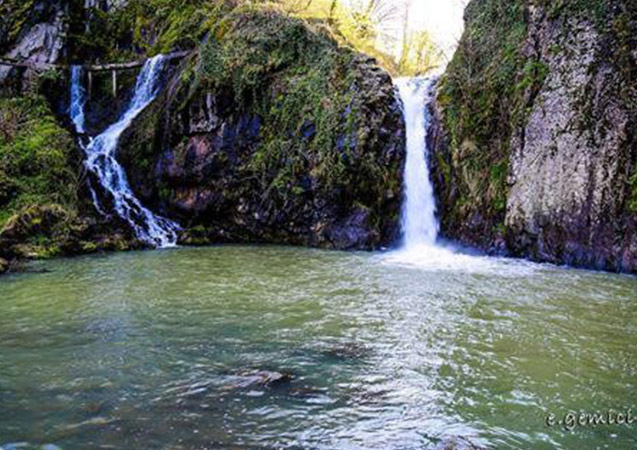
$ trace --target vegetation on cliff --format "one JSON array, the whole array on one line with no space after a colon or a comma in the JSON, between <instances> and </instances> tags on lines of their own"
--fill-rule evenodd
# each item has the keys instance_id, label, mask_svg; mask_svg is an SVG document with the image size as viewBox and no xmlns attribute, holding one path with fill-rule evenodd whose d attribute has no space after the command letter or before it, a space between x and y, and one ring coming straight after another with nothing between
<instances>
[{"instance_id":1,"label":"vegetation on cliff","mask_svg":"<svg viewBox=\"0 0 637 450\"><path fill-rule=\"evenodd\" d=\"M88 253L102 249L125 249L131 246L131 238L116 221L104 222L93 217L87 202L80 151L69 132L59 124L48 103L41 95L31 94L11 99L0 98L0 259L27 258L44 258L66 254Z\"/></svg>"},{"instance_id":2,"label":"vegetation on cliff","mask_svg":"<svg viewBox=\"0 0 637 450\"><path fill-rule=\"evenodd\" d=\"M219 155L229 169L222 190L235 205L246 195L268 210L267 217L303 210L293 222L306 233L299 242L308 243L308 225L330 228L325 217L346 219L345 214L355 212L352 227L373 233L362 246L373 246L385 239L398 215L401 132L395 142L390 141L401 127L400 116L388 75L377 68L376 62L350 48L369 48L376 35L371 9L366 18L359 17L356 31L351 13L342 9L328 17L293 9L292 2L181 1L167 0L100 2L88 9L82 0L48 3L36 1L23 4L4 2L8 18L0 27L3 53L40 23L51 23L52 17L66 17L49 30L64 43L63 60L78 63L125 61L188 48L196 55L178 69L178 86L173 78L163 96L178 117L190 114L204 95L214 93L220 101L228 101L221 117L231 122L239 136L246 130L242 121L249 117L250 151L237 160L230 155ZM91 251L109 245L90 244L94 236L104 233L89 206L87 179L82 177L81 152L59 117L66 114L67 100L56 93L69 91L65 75L11 72L26 81L1 94L18 97L2 99L4 139L0 150L4 158L0 171L0 224L4 226L0 246L5 257L46 256L72 251ZM110 91L110 74L92 76L86 129L94 133L121 111L135 76L127 74L118 77L119 92L114 98ZM133 179L143 170L148 181L155 167L157 154L155 127L166 115L155 107L140 119L140 125L130 132L140 138L125 149L140 156L131 170ZM175 192L164 178L153 183L152 191L162 207L175 199ZM191 130L171 130L176 152L186 152ZM357 239L330 234L334 247ZM152 131L140 136L146 122ZM210 189L212 181L204 180L201 184ZM314 215L315 206L324 212ZM290 231L275 231L290 236ZM48 103L40 94L46 92Z\"/></svg>"},{"instance_id":3,"label":"vegetation on cliff","mask_svg":"<svg viewBox=\"0 0 637 450\"><path fill-rule=\"evenodd\" d=\"M248 10L235 13L220 24L213 38L203 47L200 70L195 76L203 84L202 89L229 89L234 95L234 103L243 110L249 109L263 120L262 143L250 162L250 169L261 176L261 188L274 194L282 189L289 190L289 183L310 169L329 186L337 185L348 186L354 191L359 188L366 189L374 186L361 186L346 177L355 175L346 168L349 153L366 144L358 142L360 104L356 97L360 87L356 85L356 56L353 52L338 49L335 43L319 32L313 32L300 20L286 18L275 12ZM307 160L310 155L316 157L309 169ZM298 145L306 133L306 145ZM360 172L365 173L369 170L362 167ZM294 192L303 192L298 186Z\"/></svg>"},{"instance_id":4,"label":"vegetation on cliff","mask_svg":"<svg viewBox=\"0 0 637 450\"><path fill-rule=\"evenodd\" d=\"M339 46L322 26L311 27L303 20L287 17L276 10L245 6L234 10L214 28L199 55L184 66L162 99L144 115L125 140L121 155L139 195L183 217L184 221L192 226L200 224L224 229L238 238L342 247L373 247L389 240L397 222L400 198L400 176L403 139L402 121L389 76L377 67L371 59ZM326 237L331 233L336 234L337 220L346 221L353 212L361 222L348 238Z\"/></svg>"},{"instance_id":5,"label":"vegetation on cliff","mask_svg":"<svg viewBox=\"0 0 637 450\"><path fill-rule=\"evenodd\" d=\"M90 59L110 61L122 61L134 59L141 54L150 56L171 51L197 48L204 37L233 11L249 8L278 11L282 15L299 18L314 24L319 24L338 42L355 50L375 57L384 68L394 74L409 76L423 74L440 65L442 56L427 32L409 30L405 21L402 43L384 28L402 20L403 7L386 0L372 0L368 2L345 2L337 0L261 0L253 1L223 0L129 0L119 5L104 9L97 7L86 9L80 3L71 7L70 59L80 61ZM398 48L395 52L390 46L379 43L391 41Z\"/></svg>"},{"instance_id":6,"label":"vegetation on cliff","mask_svg":"<svg viewBox=\"0 0 637 450\"><path fill-rule=\"evenodd\" d=\"M515 123L521 121L524 111L524 93L527 88L536 89L541 85L546 69L539 63L527 62L521 52L527 31L526 14L526 0L487 0L480 2L472 2L467 9L467 28L442 82L439 99L440 105L444 112L444 127L449 134L451 157L446 161L438 154L440 166L446 180L455 180L456 192L453 206L445 203L443 219L456 224L468 221L470 212L478 210L494 224L503 224L506 210L507 179L510 140ZM496 230L480 230L490 236Z\"/></svg>"},{"instance_id":7,"label":"vegetation on cliff","mask_svg":"<svg viewBox=\"0 0 637 450\"><path fill-rule=\"evenodd\" d=\"M130 0L118 6L104 10L98 7L88 8L81 7L72 9L69 43L71 59L77 61L98 60L114 62L138 59L140 55L150 56L177 50L193 49L198 46L210 28L236 5L228 0L188 0L184 1L166 0Z\"/></svg>"},{"instance_id":8,"label":"vegetation on cliff","mask_svg":"<svg viewBox=\"0 0 637 450\"><path fill-rule=\"evenodd\" d=\"M442 212L443 230L451 237L486 248L510 251L544 260L618 268L634 267L631 231L636 202L637 158L634 133L637 96L637 4L627 1L596 0L591 2L576 1L473 0L466 9L466 31L440 85L438 110L445 136L439 140L434 163ZM608 219L599 223L597 213Z\"/></svg>"},{"instance_id":9,"label":"vegetation on cliff","mask_svg":"<svg viewBox=\"0 0 637 450\"><path fill-rule=\"evenodd\" d=\"M0 98L0 229L10 217L24 207L57 204L72 213L76 210L78 198L79 170L74 170L79 164L79 155L71 135L59 125L44 98L36 95L10 99Z\"/></svg>"}]
</instances>

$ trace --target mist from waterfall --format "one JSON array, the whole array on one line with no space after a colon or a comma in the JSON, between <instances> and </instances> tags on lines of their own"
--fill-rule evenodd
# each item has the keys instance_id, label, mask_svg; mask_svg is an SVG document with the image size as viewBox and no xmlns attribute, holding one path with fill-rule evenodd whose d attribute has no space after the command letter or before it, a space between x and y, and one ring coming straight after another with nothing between
<instances>
[{"instance_id":1,"label":"mist from waterfall","mask_svg":"<svg viewBox=\"0 0 637 450\"><path fill-rule=\"evenodd\" d=\"M115 158L119 139L132 122L154 99L159 91L161 75L164 67L165 57L160 55L147 60L138 76L130 104L120 118L100 134L92 138L83 146L86 156L85 165L89 172L94 175L109 198L117 215L129 223L138 238L150 245L157 247L168 247L176 245L178 225L170 220L156 215L142 205L131 190L125 171ZM70 115L78 133L84 133L84 92L81 81L82 76L80 67L73 67L71 83L71 100ZM96 208L101 212L103 208L94 192L93 198Z\"/></svg>"}]
</instances>

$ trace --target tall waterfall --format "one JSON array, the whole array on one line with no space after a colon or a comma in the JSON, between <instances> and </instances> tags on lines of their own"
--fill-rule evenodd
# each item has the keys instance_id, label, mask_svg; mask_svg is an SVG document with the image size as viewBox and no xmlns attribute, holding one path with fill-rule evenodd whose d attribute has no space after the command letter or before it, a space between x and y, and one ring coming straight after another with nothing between
<instances>
[{"instance_id":1,"label":"tall waterfall","mask_svg":"<svg viewBox=\"0 0 637 450\"><path fill-rule=\"evenodd\" d=\"M402 214L403 245L406 250L412 250L416 248L425 246L429 247L435 244L439 230L439 224L436 217L436 209L434 191L429 172L428 160L429 156L426 141L426 136L429 119L426 107L432 100L434 91L435 78L414 78L395 80L403 103L407 134L407 156L404 177L404 184L405 196Z\"/></svg>"},{"instance_id":2,"label":"tall waterfall","mask_svg":"<svg viewBox=\"0 0 637 450\"><path fill-rule=\"evenodd\" d=\"M427 106L434 100L436 78L419 78L394 80L402 99L407 135L407 154L404 177L404 189L405 193L402 211L403 244L401 248L387 254L384 258L385 263L403 265L429 271L461 271L467 273L511 273L515 274L524 273L526 269L518 263L509 268L506 263L499 259L467 253L443 241L438 241L439 223L436 217L436 206L433 185L430 178L428 161L430 154L426 141L430 118Z\"/></svg>"},{"instance_id":3,"label":"tall waterfall","mask_svg":"<svg viewBox=\"0 0 637 450\"><path fill-rule=\"evenodd\" d=\"M112 200L113 208L118 215L129 223L139 239L153 246L162 247L174 246L177 240L178 225L170 220L153 214L149 209L145 208L132 192L123 167L116 161L116 154L119 138L137 116L153 101L159 90L159 81L164 65L164 57L160 55L148 60L144 65L137 79L133 97L128 107L118 120L97 136L93 137L84 148L86 156L85 166L97 179L102 187ZM79 134L84 132L84 95L81 83L81 68L73 67L72 72L70 115ZM92 195L96 208L102 210L96 195Z\"/></svg>"}]
</instances>

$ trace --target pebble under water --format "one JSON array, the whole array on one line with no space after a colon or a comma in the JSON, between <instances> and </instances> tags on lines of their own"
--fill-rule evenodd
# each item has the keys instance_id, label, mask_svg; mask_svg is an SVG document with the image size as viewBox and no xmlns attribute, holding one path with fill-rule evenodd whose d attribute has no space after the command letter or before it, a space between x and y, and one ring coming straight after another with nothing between
<instances>
[{"instance_id":1,"label":"pebble under water","mask_svg":"<svg viewBox=\"0 0 637 450\"><path fill-rule=\"evenodd\" d=\"M500 259L454 255L439 248L426 265L402 254L348 253L278 247L228 246L220 247L136 252L58 260L33 264L30 272L0 278L0 447L83 449L313 448L322 449L424 449L458 436L488 448L637 448L637 424L577 427L571 431L545 424L548 413L561 416L571 411L637 410L637 278Z\"/></svg>"}]
</instances>

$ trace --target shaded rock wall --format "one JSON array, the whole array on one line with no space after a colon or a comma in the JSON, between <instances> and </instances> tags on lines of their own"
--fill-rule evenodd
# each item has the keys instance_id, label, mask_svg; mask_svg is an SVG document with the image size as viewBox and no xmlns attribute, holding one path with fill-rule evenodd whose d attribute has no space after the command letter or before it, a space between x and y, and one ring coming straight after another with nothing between
<instances>
[{"instance_id":1,"label":"shaded rock wall","mask_svg":"<svg viewBox=\"0 0 637 450\"><path fill-rule=\"evenodd\" d=\"M43 63L56 63L64 56L65 46L68 29L69 2L65 0L55 0L49 1L35 0L23 2L8 0L0 6L0 14L2 18L0 25L0 50L3 56L14 59ZM0 89L19 92L25 89L24 83L32 81L38 76L29 70L19 69L0 65Z\"/></svg>"},{"instance_id":2,"label":"shaded rock wall","mask_svg":"<svg viewBox=\"0 0 637 450\"><path fill-rule=\"evenodd\" d=\"M637 7L630 1L608 2L599 0L588 9L574 4L561 8L544 2L520 2L522 23L508 24L523 29L515 49L516 65L507 83L514 87L508 100L498 100L496 109L508 111L498 116L508 124L507 132L480 139L475 133L459 130L451 115L457 105L463 103L461 95L448 88L467 66L459 57L451 66L437 106L440 121L430 137L435 150L435 174L445 214L443 229L448 236L497 252L530 257L535 260L612 270L637 272L637 143L635 130L637 123ZM501 156L491 161L506 161L505 206L498 215L484 215L486 209L462 195L464 187L472 182L476 172L467 162L476 153ZM460 52L467 52L476 29L485 26L481 9L498 2L477 0L472 3ZM497 188L492 170L482 169L483 177L489 180L482 191L484 199ZM464 112L480 116L479 107Z\"/></svg>"}]
</instances>

